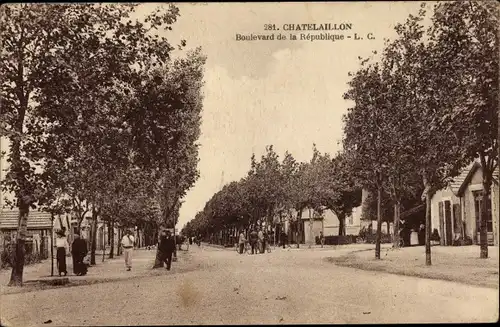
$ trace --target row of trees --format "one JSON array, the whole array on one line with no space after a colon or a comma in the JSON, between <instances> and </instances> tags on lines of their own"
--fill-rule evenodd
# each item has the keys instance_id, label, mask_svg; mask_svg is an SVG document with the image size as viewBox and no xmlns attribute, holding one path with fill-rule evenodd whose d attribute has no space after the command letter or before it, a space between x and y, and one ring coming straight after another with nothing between
<instances>
[{"instance_id":1,"label":"row of trees","mask_svg":"<svg viewBox=\"0 0 500 327\"><path fill-rule=\"evenodd\" d=\"M161 7L141 19L132 18L138 5L64 4L20 4L0 7L0 39L2 50L0 56L1 103L0 130L2 137L8 138L10 145L6 178L2 183L3 191L11 192L16 199L9 205L20 208L19 222L10 285L22 285L27 223L30 209L44 210L56 215L71 213L81 223L87 212L92 214L92 260L95 264L95 237L98 218L123 227L144 226L153 231L162 225L176 223L181 199L197 179L198 144L202 103L201 91L205 58L198 49L176 59L172 58L173 47L159 31L171 29L179 15L179 9L173 5ZM180 51L186 44L182 41Z\"/></svg>"},{"instance_id":2,"label":"row of trees","mask_svg":"<svg viewBox=\"0 0 500 327\"><path fill-rule=\"evenodd\" d=\"M498 8L493 2L464 2L437 3L434 7L430 28L425 29L423 23L427 13L424 3L417 15L410 15L406 22L395 27L398 37L392 41L387 41L380 60L367 59L362 62L359 70L353 74L345 98L354 102L345 118L344 149L350 159L356 178L360 183L378 194L378 221L380 226L380 204L384 187L388 190L394 205L394 226L398 227L401 199L414 191L415 180L420 180L424 190L422 198L426 203L426 264L431 265L430 238L431 232L430 201L433 194L441 188L465 166L477 157L482 164L484 197L489 200L492 183L492 175L498 164ZM486 225L487 215L486 206L482 206L480 230L481 258L488 257ZM380 259L380 242L377 242L375 256Z\"/></svg>"},{"instance_id":3,"label":"row of trees","mask_svg":"<svg viewBox=\"0 0 500 327\"><path fill-rule=\"evenodd\" d=\"M265 153L258 162L254 154L251 159L251 166L247 176L238 181L232 182L226 185L209 200L202 211L198 212L195 218L186 224L182 233L189 235L201 235L206 237L222 231L224 241L228 240L229 236L236 236L239 230L245 230L256 226L282 224L287 220L291 222L297 239L301 231L301 216L304 209L309 208L320 213L324 210L331 210L340 218L339 235L345 235L345 219L361 201L361 191L355 188L354 182L346 172L345 166L345 160L342 154L332 157L328 154L319 152L314 145L312 159L308 162L297 162L290 153L286 152L282 162L272 146L268 146Z\"/></svg>"},{"instance_id":4,"label":"row of trees","mask_svg":"<svg viewBox=\"0 0 500 327\"><path fill-rule=\"evenodd\" d=\"M484 198L490 198L493 171L498 167L498 73L498 8L493 2L462 2L436 3L429 18L425 3L416 15L410 15L405 23L396 25L396 40L387 40L381 55L374 51L371 58L362 59L358 70L350 74L349 88L343 97L353 104L344 117L343 151L332 158L315 150L309 163L297 163L288 152L281 163L271 146L259 163L252 157L251 168L247 177L227 185L210 199L203 210L185 226L185 232L207 234L223 231L233 231L266 220L271 223L275 217L300 221L301 210L307 207L319 210L332 209L341 221L339 235L343 234L344 219L356 204L355 191L364 188L376 199L377 233L375 257L380 259L380 247L382 214L387 205L392 206L394 230L398 231L401 211L415 204L415 198L426 202L426 264L431 265L430 237L431 233L430 204L431 197L472 160L479 159L483 172ZM480 230L481 258L488 257L486 225L487 215L486 206L482 206ZM394 235L394 247L399 246L398 232ZM430 19L430 27L424 28L425 19Z\"/></svg>"}]
</instances>

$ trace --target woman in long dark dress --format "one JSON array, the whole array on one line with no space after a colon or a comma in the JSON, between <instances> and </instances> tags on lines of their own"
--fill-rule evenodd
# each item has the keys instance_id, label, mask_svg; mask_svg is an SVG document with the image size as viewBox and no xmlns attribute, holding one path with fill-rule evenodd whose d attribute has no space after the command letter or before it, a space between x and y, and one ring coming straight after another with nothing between
<instances>
[{"instance_id":1,"label":"woman in long dark dress","mask_svg":"<svg viewBox=\"0 0 500 327\"><path fill-rule=\"evenodd\" d=\"M57 247L56 253L57 265L59 273L59 277L62 274L67 275L66 260L66 250L69 246L64 231L61 230L56 232L57 237L56 238L56 249Z\"/></svg>"},{"instance_id":2,"label":"woman in long dark dress","mask_svg":"<svg viewBox=\"0 0 500 327\"><path fill-rule=\"evenodd\" d=\"M87 272L87 268L86 263L85 265L83 261L87 253L87 245L85 239L81 238L79 234L75 234L75 238L73 242L71 251L73 259L73 270L76 276L84 276Z\"/></svg>"}]
</instances>

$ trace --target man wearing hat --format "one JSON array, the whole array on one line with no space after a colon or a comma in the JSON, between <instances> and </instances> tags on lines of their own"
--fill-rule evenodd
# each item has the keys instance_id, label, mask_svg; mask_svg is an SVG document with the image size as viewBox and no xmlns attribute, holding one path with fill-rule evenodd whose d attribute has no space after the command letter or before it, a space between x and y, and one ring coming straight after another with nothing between
<instances>
[{"instance_id":1,"label":"man wearing hat","mask_svg":"<svg viewBox=\"0 0 500 327\"><path fill-rule=\"evenodd\" d=\"M81 238L79 234L75 232L74 236L74 240L72 244L72 249L71 249L73 260L73 271L77 276L81 276L86 275L87 271L87 266L82 262L87 254L87 245L85 239Z\"/></svg>"},{"instance_id":2,"label":"man wearing hat","mask_svg":"<svg viewBox=\"0 0 500 327\"><path fill-rule=\"evenodd\" d=\"M58 230L56 233L56 253L57 265L59 273L59 277L62 274L67 275L66 262L66 248L70 248L69 247L66 236L64 230Z\"/></svg>"},{"instance_id":3,"label":"man wearing hat","mask_svg":"<svg viewBox=\"0 0 500 327\"><path fill-rule=\"evenodd\" d=\"M124 250L125 266L126 264L127 271L130 271L132 267L132 254L135 242L135 240L130 229L127 229L126 232L121 241L121 244Z\"/></svg>"}]
</instances>

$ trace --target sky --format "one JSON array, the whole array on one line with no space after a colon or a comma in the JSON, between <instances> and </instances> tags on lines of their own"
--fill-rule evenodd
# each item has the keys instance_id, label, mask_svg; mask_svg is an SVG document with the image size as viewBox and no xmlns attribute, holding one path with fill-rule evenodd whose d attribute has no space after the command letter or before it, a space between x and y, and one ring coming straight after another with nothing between
<instances>
[{"instance_id":1,"label":"sky","mask_svg":"<svg viewBox=\"0 0 500 327\"><path fill-rule=\"evenodd\" d=\"M410 2L352 3L274 3L178 4L180 16L169 36L173 42L185 38L189 49L200 46L207 57L205 77L203 116L199 167L200 178L188 193L181 208L178 226L180 228L196 214L222 185L245 176L250 166L250 157L254 151L258 158L265 152L265 147L272 144L282 160L285 150L291 152L297 161L311 160L313 142L321 152L335 153L339 149L342 136L342 116L350 105L343 97L349 80L348 72L356 70L359 66L358 56L369 57L374 49L379 51L383 48L384 38L395 38L394 24L404 22L409 14L418 12L420 3ZM264 24L275 24L283 34L288 35L282 28L282 24L306 24L311 23L352 23L350 34L356 33L364 37L371 32L376 39L355 41L351 39L336 41L235 41L235 34L264 34ZM153 5L145 5L142 10L150 10Z\"/></svg>"},{"instance_id":2,"label":"sky","mask_svg":"<svg viewBox=\"0 0 500 327\"><path fill-rule=\"evenodd\" d=\"M204 96L200 143L199 164L200 178L188 192L180 211L179 228L194 217L221 185L244 177L249 169L252 152L259 158L264 152L267 145L273 145L281 159L287 150L299 161L311 160L313 142L321 152L335 153L339 149L342 136L342 116L350 105L343 97L349 80L348 72L356 70L359 66L359 57L369 57L373 50L382 51L385 38L395 38L394 24L403 23L409 14L417 14L420 2L332 2L327 3L221 3L197 4L179 3L180 16L172 31L165 32L173 45L179 44L181 39L187 40L187 49L201 48L207 59L205 74ZM304 40L236 41L235 35L270 34L263 29L265 24L275 24L280 30L273 33L301 35L297 32L283 31L283 24L309 24L313 23L351 23L353 29L349 31L327 31L331 34L360 35L364 40L310 41ZM165 4L142 4L135 15L142 17L157 7ZM374 40L367 40L366 33L372 33ZM319 31L305 31L301 33L319 34Z\"/></svg>"}]
</instances>

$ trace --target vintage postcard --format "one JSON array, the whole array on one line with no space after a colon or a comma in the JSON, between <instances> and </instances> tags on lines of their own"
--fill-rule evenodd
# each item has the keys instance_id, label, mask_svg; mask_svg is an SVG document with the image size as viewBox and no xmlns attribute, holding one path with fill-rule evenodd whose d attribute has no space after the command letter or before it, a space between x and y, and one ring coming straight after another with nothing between
<instances>
[{"instance_id":1,"label":"vintage postcard","mask_svg":"<svg viewBox=\"0 0 500 327\"><path fill-rule=\"evenodd\" d=\"M201 3L11 3L0 6L0 286L0 324L7 326L76 326L419 323L497 322L499 313L499 23L500 13L497 1L458 1Z\"/></svg>"}]
</instances>

